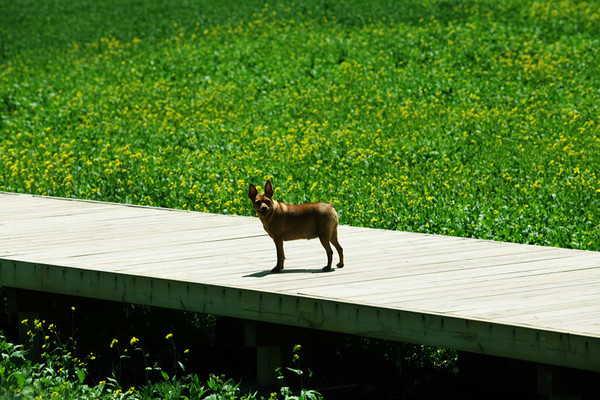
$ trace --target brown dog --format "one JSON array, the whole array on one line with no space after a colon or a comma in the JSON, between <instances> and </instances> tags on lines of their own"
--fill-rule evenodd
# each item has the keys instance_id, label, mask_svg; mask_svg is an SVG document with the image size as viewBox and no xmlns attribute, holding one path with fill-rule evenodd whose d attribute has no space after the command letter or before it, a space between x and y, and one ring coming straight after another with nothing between
<instances>
[{"instance_id":1,"label":"brown dog","mask_svg":"<svg viewBox=\"0 0 600 400\"><path fill-rule=\"evenodd\" d=\"M294 205L277 202L273 198L273 189L271 184L268 180L265 186L265 193L259 194L255 186L250 183L249 196L253 203L254 209L258 215L266 231L275 243L277 254L277 263L271 272L280 272L284 267L284 258L283 241L319 238L327 254L327 264L322 271L331 271L333 252L329 243L331 242L337 250L340 260L336 267L343 268L343 250L339 243L337 237L338 215L331 203L313 203Z\"/></svg>"}]
</instances>

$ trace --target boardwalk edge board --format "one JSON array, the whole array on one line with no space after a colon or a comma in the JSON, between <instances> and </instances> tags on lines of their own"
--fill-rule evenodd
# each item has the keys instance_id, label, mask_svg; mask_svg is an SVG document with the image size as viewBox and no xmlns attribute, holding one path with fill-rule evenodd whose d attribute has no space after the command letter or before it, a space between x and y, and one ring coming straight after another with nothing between
<instances>
[{"instance_id":1,"label":"boardwalk edge board","mask_svg":"<svg viewBox=\"0 0 600 400\"><path fill-rule=\"evenodd\" d=\"M362 336L436 346L442 346L480 354L504 357L600 372L600 338L588 337L521 326L513 326L485 321L471 320L443 315L349 303L304 296L258 291L239 288L88 270L15 261L0 260L0 283L8 287L122 302L189 311L207 313L238 318Z\"/></svg>"}]
</instances>

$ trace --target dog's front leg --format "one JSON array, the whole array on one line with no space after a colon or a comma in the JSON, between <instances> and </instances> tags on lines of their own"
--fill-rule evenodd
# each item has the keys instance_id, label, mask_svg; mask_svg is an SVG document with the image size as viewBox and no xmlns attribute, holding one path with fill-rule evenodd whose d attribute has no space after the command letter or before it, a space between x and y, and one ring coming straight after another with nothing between
<instances>
[{"instance_id":1,"label":"dog's front leg","mask_svg":"<svg viewBox=\"0 0 600 400\"><path fill-rule=\"evenodd\" d=\"M285 260L283 245L283 239L279 238L273 238L273 239L275 243L277 255L277 263L275 267L273 268L271 272L276 273L281 271L284 267L284 258Z\"/></svg>"}]
</instances>

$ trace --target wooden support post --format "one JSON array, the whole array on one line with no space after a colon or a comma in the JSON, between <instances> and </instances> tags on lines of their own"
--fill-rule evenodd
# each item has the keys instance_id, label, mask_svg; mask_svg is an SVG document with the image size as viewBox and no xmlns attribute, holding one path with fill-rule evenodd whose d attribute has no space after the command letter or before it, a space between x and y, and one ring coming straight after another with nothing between
<instances>
[{"instance_id":1,"label":"wooden support post","mask_svg":"<svg viewBox=\"0 0 600 400\"><path fill-rule=\"evenodd\" d=\"M580 400L589 399L600 400L600 373L544 364L540 364L499 357L486 356L472 353L459 352L459 373L465 387L473 397L477 395L484 397L510 398L514 393L520 393L525 398L536 398L551 400Z\"/></svg>"},{"instance_id":2,"label":"wooden support post","mask_svg":"<svg viewBox=\"0 0 600 400\"><path fill-rule=\"evenodd\" d=\"M4 291L7 301L7 305L9 316L9 330L13 340L21 344L30 345L29 349L32 353L34 359L38 359L42 351L42 341L40 335L30 336L30 333L35 332L35 325L37 321L42 320L42 315L51 308L55 300L56 295L31 290L11 288L5 287Z\"/></svg>"},{"instance_id":3,"label":"wooden support post","mask_svg":"<svg viewBox=\"0 0 600 400\"><path fill-rule=\"evenodd\" d=\"M255 347L257 359L257 383L262 386L270 387L279 385L277 369L282 367L290 362L286 357L287 353L291 358L291 352L294 345L312 341L315 336L323 333L314 330L261 322L245 320L244 327L245 345L249 347Z\"/></svg>"},{"instance_id":4,"label":"wooden support post","mask_svg":"<svg viewBox=\"0 0 600 400\"><path fill-rule=\"evenodd\" d=\"M475 353L458 352L458 370L461 383L468 397L475 397L510 398L515 393L519 393L525 398L535 398L536 394L535 369L535 364L523 361L500 357L488 356Z\"/></svg>"},{"instance_id":5,"label":"wooden support post","mask_svg":"<svg viewBox=\"0 0 600 400\"><path fill-rule=\"evenodd\" d=\"M542 364L537 364L537 377L538 393L544 398L551 400L569 400L592 399L600 399L600 373L575 369Z\"/></svg>"},{"instance_id":6,"label":"wooden support post","mask_svg":"<svg viewBox=\"0 0 600 400\"><path fill-rule=\"evenodd\" d=\"M9 323L11 332L15 339L20 343L26 343L29 339L27 332L33 328L34 321L40 318L40 312L46 308L48 295L38 292L6 287L4 290L7 301L7 305L9 316ZM27 320L27 325L21 322Z\"/></svg>"},{"instance_id":7,"label":"wooden support post","mask_svg":"<svg viewBox=\"0 0 600 400\"><path fill-rule=\"evenodd\" d=\"M282 345L265 345L256 347L257 361L257 381L258 385L271 386L276 386L278 383L278 374L277 370L282 367L284 350Z\"/></svg>"},{"instance_id":8,"label":"wooden support post","mask_svg":"<svg viewBox=\"0 0 600 400\"><path fill-rule=\"evenodd\" d=\"M283 344L280 336L276 335L277 325L269 324L246 320L244 324L244 331L245 345L249 347L256 347L257 369L257 384L261 386L266 386L268 387L277 385L277 369L282 367Z\"/></svg>"}]
</instances>

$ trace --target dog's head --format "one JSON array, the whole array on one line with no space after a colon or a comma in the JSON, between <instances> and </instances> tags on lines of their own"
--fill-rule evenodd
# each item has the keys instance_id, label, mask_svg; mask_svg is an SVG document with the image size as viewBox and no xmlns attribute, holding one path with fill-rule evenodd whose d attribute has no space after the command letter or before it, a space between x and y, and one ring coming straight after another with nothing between
<instances>
[{"instance_id":1,"label":"dog's head","mask_svg":"<svg viewBox=\"0 0 600 400\"><path fill-rule=\"evenodd\" d=\"M258 192L256 188L253 184L250 184L249 192L249 196L253 204L253 208L260 216L264 217L270 214L273 209L274 200L273 199L273 189L270 181L267 181L265 187L265 192L260 194Z\"/></svg>"}]
</instances>

